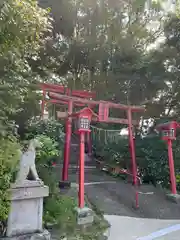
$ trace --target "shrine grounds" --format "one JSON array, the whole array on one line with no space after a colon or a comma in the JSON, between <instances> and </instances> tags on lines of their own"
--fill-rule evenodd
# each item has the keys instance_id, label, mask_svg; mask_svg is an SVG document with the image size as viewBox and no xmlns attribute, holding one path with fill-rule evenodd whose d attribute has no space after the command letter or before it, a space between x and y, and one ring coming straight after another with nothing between
<instances>
[{"instance_id":1,"label":"shrine grounds","mask_svg":"<svg viewBox=\"0 0 180 240\"><path fill-rule=\"evenodd\" d=\"M139 240L162 239L174 240L179 239L180 229L180 212L178 204L168 201L161 191L150 185L142 186L141 191L145 193L140 195L140 206L138 210L133 209L134 198L134 194L132 185L113 178L93 167L92 162L90 165L88 162L85 172L86 179L85 190L89 200L102 212L111 225L110 231L109 240L118 240L122 239L133 240ZM77 171L75 165L71 165L70 170L70 178L73 183L78 181ZM61 165L55 168L58 173L61 168ZM78 187L74 183L74 187Z\"/></svg>"}]
</instances>

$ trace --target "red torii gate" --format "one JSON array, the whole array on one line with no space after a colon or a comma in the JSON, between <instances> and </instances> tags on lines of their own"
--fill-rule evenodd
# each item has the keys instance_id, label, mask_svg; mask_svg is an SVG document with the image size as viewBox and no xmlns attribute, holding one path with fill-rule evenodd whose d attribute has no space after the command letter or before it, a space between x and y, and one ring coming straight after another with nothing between
<instances>
[{"instance_id":1,"label":"red torii gate","mask_svg":"<svg viewBox=\"0 0 180 240\"><path fill-rule=\"evenodd\" d=\"M132 126L138 124L138 121L132 120L132 112L140 112L146 110L141 106L127 106L127 105L104 101L96 101L91 98L95 97L95 93L93 93L86 91L80 91L78 90L70 91L70 89L58 85L52 84L41 84L41 88L43 91L42 110L42 114L44 113L45 99L46 92L48 92L52 103L58 104L60 103L64 104L68 104L68 113L63 118L67 118L66 123L66 136L65 143L64 160L62 178L64 182L68 180L69 153L70 147L71 136L72 126L72 120L71 116L73 112L73 106L83 106L87 105L92 108L97 105L99 105L98 121L100 122L113 123L128 124L129 133L130 153L131 151L132 168L133 182L136 187L137 185L137 170L135 153L135 149L133 135ZM109 117L109 108L114 108L118 109L125 110L127 114L127 119L113 118ZM135 200L137 204L138 199ZM138 193L136 197L138 198Z\"/></svg>"},{"instance_id":2,"label":"red torii gate","mask_svg":"<svg viewBox=\"0 0 180 240\"><path fill-rule=\"evenodd\" d=\"M136 112L145 111L144 107L140 106L127 106L122 104L118 104L110 102L104 101L98 101L85 99L64 95L51 92L49 94L50 98L53 98L70 102L92 105L99 105L99 117L98 121L101 122L114 123L127 124L129 128L129 133L130 147L132 159L132 164L134 176L133 179L134 179L134 183L136 183L136 167L135 152L133 136L132 127L133 124L138 124L138 121L132 120L132 112ZM109 115L109 108L115 108L128 111L127 112L127 119L110 118Z\"/></svg>"},{"instance_id":3,"label":"red torii gate","mask_svg":"<svg viewBox=\"0 0 180 240\"><path fill-rule=\"evenodd\" d=\"M87 99L91 99L95 97L97 93L81 90L70 90L70 89L63 86L57 84L47 83L41 83L40 86L43 92L43 96L42 100L41 109L42 119L44 115L45 105L47 102L51 102L53 104L61 104L68 105L68 114L72 115L73 111L73 107L76 106L84 107L86 105L83 103L75 103L72 101L68 101L62 98L63 99L58 99L55 97L49 100L46 100L46 94L47 92L58 93L66 94L68 96L72 96L79 97L82 99L86 98ZM70 154L70 148L72 129L72 120L70 116L66 121L65 131L66 131L65 139L64 152L64 158L62 176L62 180L63 182L68 181L68 170ZM89 132L87 136L88 138L88 151L91 152L91 147L90 134ZM93 107L92 105L89 107Z\"/></svg>"},{"instance_id":4,"label":"red torii gate","mask_svg":"<svg viewBox=\"0 0 180 240\"><path fill-rule=\"evenodd\" d=\"M131 156L132 164L132 169L133 183L136 188L137 184L137 169L135 151L134 140L133 133L132 129L133 125L137 125L139 121L132 120L132 112L138 112L143 111L146 109L144 107L140 106L129 106L121 104L111 103L113 102L101 101L90 100L59 94L51 92L49 94L50 98L54 98L62 100L62 99L69 102L73 101L74 103L83 104L87 104L92 106L99 105L99 109L98 118L96 121L110 123L115 123L126 124L128 125L129 133L129 139ZM126 110L127 114L127 119L111 118L109 116L109 109L112 108L118 108L116 109ZM139 206L138 201L138 192L136 189L136 198L135 196L136 204L136 208L140 207ZM69 118L73 115L72 114L68 114L63 117L65 118Z\"/></svg>"}]
</instances>

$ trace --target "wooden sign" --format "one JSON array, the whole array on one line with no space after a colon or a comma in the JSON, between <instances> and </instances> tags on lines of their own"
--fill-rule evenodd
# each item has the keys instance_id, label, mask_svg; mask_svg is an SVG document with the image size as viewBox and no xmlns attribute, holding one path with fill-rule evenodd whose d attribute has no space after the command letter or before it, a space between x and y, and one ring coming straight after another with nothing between
<instances>
[{"instance_id":1,"label":"wooden sign","mask_svg":"<svg viewBox=\"0 0 180 240\"><path fill-rule=\"evenodd\" d=\"M57 117L62 119L63 118L67 118L68 114L67 112L63 112L57 111Z\"/></svg>"},{"instance_id":2,"label":"wooden sign","mask_svg":"<svg viewBox=\"0 0 180 240\"><path fill-rule=\"evenodd\" d=\"M102 102L100 102L99 107L99 121L102 122L107 122L108 120L109 113L109 109L108 105Z\"/></svg>"}]
</instances>

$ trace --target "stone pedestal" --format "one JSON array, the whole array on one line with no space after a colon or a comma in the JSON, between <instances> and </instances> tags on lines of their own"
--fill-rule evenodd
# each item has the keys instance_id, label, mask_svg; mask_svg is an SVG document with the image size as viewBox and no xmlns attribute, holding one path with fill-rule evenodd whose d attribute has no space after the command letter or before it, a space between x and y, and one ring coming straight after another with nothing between
<instances>
[{"instance_id":1,"label":"stone pedestal","mask_svg":"<svg viewBox=\"0 0 180 240\"><path fill-rule=\"evenodd\" d=\"M92 210L86 207L82 208L83 209L79 208L76 208L75 210L77 214L77 224L80 225L84 225L93 223L94 219L94 214Z\"/></svg>"},{"instance_id":2,"label":"stone pedestal","mask_svg":"<svg viewBox=\"0 0 180 240\"><path fill-rule=\"evenodd\" d=\"M13 185L11 189L11 205L8 220L7 233L7 237L18 236L18 235L29 234L43 231L42 221L43 213L43 197L45 197L49 195L49 188L41 183L43 182L33 181L28 181L28 180L19 185Z\"/></svg>"}]
</instances>

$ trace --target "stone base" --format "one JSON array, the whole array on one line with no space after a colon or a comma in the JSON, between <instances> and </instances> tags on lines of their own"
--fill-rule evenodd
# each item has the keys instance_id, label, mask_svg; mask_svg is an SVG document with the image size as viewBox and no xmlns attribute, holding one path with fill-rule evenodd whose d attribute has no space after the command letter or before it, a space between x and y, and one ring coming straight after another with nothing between
<instances>
[{"instance_id":1,"label":"stone base","mask_svg":"<svg viewBox=\"0 0 180 240\"><path fill-rule=\"evenodd\" d=\"M33 181L31 183L29 180L29 183L19 186L21 185L15 185L11 190L10 201L11 199L11 205L8 220L6 236L9 237L22 235L31 234L35 232L42 232L43 228L42 226L43 202L43 197L45 197L49 195L49 188Z\"/></svg>"},{"instance_id":2,"label":"stone base","mask_svg":"<svg viewBox=\"0 0 180 240\"><path fill-rule=\"evenodd\" d=\"M168 200L169 200L178 204L179 202L180 204L180 195L178 194L167 194L167 196Z\"/></svg>"},{"instance_id":3,"label":"stone base","mask_svg":"<svg viewBox=\"0 0 180 240\"><path fill-rule=\"evenodd\" d=\"M132 207L134 210L139 210L139 206L136 206L135 202L134 204L133 202Z\"/></svg>"},{"instance_id":4,"label":"stone base","mask_svg":"<svg viewBox=\"0 0 180 240\"><path fill-rule=\"evenodd\" d=\"M60 181L59 184L59 188L62 189L66 189L71 188L71 182L67 181Z\"/></svg>"},{"instance_id":5,"label":"stone base","mask_svg":"<svg viewBox=\"0 0 180 240\"><path fill-rule=\"evenodd\" d=\"M2 240L51 240L51 236L49 232L46 230L42 231L44 232L39 233L29 234L17 236L10 237L0 238Z\"/></svg>"},{"instance_id":6,"label":"stone base","mask_svg":"<svg viewBox=\"0 0 180 240\"><path fill-rule=\"evenodd\" d=\"M75 210L77 214L77 224L80 225L92 224L94 220L94 214L92 210L90 208L84 207L85 208L80 209L82 208L75 208Z\"/></svg>"},{"instance_id":7,"label":"stone base","mask_svg":"<svg viewBox=\"0 0 180 240\"><path fill-rule=\"evenodd\" d=\"M39 179L38 181L34 180L25 180L22 182L16 182L12 184L11 185L11 189L23 188L28 187L33 187L44 186L44 185L43 181Z\"/></svg>"}]
</instances>

